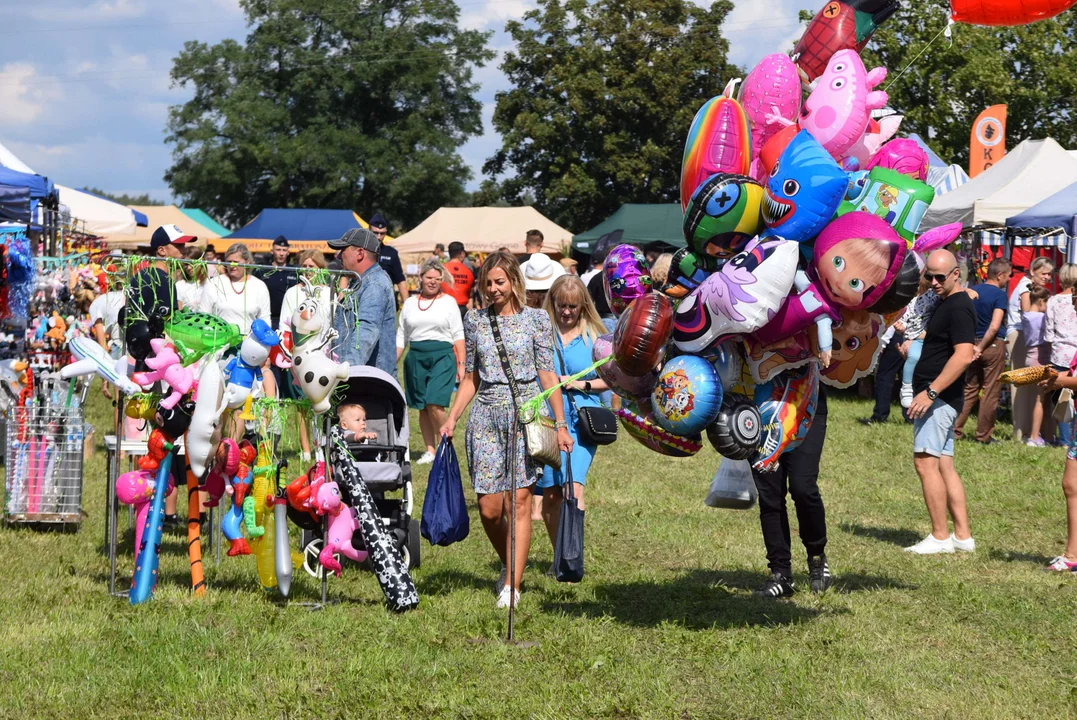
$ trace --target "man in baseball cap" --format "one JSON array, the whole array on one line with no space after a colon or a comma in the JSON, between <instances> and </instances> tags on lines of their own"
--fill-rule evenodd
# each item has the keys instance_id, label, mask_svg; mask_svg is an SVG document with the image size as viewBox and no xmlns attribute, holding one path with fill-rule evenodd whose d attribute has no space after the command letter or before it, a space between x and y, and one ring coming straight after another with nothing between
<instances>
[{"instance_id":1,"label":"man in baseball cap","mask_svg":"<svg viewBox=\"0 0 1077 720\"><path fill-rule=\"evenodd\" d=\"M391 281L399 293L398 308L402 306L409 296L409 291L401 262L397 250L385 242L387 234L387 223L383 215L376 211L369 221L369 227L382 243L379 262L389 276Z\"/></svg>"},{"instance_id":2,"label":"man in baseball cap","mask_svg":"<svg viewBox=\"0 0 1077 720\"><path fill-rule=\"evenodd\" d=\"M190 242L196 241L197 237L183 233L175 224L161 226L156 229L151 237L150 248L157 257L178 259L184 256L181 248L177 246Z\"/></svg>"},{"instance_id":3,"label":"man in baseball cap","mask_svg":"<svg viewBox=\"0 0 1077 720\"><path fill-rule=\"evenodd\" d=\"M340 239L329 241L329 246L337 251L337 258L344 270L356 273L360 276L359 288L341 303L334 319L334 326L339 334L338 355L350 364L374 366L396 378L396 317L392 283L380 264L381 243L376 235L366 228L356 228L347 231Z\"/></svg>"}]
</instances>

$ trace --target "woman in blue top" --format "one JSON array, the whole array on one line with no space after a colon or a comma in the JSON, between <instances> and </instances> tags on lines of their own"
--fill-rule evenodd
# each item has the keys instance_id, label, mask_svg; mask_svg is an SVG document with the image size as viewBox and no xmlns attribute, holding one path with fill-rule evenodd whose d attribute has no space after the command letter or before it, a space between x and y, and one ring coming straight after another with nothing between
<instances>
[{"instance_id":1,"label":"woman in blue top","mask_svg":"<svg viewBox=\"0 0 1077 720\"><path fill-rule=\"evenodd\" d=\"M592 365L592 347L599 336L605 332L605 328L586 287L576 275L564 275L555 280L544 303L544 308L550 315L554 328L554 365L560 382ZM546 466L536 486L543 496L542 513L552 544L556 545L556 537L563 494L562 489L570 462L574 493L581 510L585 508L583 489L597 446L586 444L580 440L578 408L600 406L600 393L607 391L608 387L593 371L586 376L565 386L562 392L565 416L574 445L570 453L562 453L562 471Z\"/></svg>"}]
</instances>

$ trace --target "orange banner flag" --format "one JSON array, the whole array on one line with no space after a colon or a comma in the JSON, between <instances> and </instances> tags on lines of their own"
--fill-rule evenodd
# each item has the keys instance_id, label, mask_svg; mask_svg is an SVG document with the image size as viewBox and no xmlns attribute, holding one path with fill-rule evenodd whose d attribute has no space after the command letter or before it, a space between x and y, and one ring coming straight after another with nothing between
<instances>
[{"instance_id":1,"label":"orange banner flag","mask_svg":"<svg viewBox=\"0 0 1077 720\"><path fill-rule=\"evenodd\" d=\"M973 178L994 165L1006 154L1006 129L1007 107L1004 103L987 108L979 115L973 125L971 136L970 151L969 176Z\"/></svg>"}]
</instances>

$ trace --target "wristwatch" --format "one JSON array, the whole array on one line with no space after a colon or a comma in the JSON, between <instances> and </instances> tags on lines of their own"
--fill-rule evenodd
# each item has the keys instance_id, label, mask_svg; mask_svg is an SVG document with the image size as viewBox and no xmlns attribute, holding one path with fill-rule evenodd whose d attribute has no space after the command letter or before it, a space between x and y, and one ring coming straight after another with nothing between
<instances>
[{"instance_id":1,"label":"wristwatch","mask_svg":"<svg viewBox=\"0 0 1077 720\"><path fill-rule=\"evenodd\" d=\"M567 422L561 421L557 422L555 422L555 429L567 429L568 427Z\"/></svg>"},{"instance_id":2,"label":"wristwatch","mask_svg":"<svg viewBox=\"0 0 1077 720\"><path fill-rule=\"evenodd\" d=\"M929 387L926 390L926 394L932 402L938 398L938 393Z\"/></svg>"}]
</instances>

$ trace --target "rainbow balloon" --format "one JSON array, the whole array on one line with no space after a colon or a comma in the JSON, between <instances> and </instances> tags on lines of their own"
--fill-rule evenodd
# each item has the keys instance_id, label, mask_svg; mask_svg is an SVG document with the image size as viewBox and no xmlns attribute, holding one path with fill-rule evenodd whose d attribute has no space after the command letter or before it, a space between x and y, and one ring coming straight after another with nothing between
<instances>
[{"instance_id":1,"label":"rainbow balloon","mask_svg":"<svg viewBox=\"0 0 1077 720\"><path fill-rule=\"evenodd\" d=\"M693 193L705 179L717 173L748 174L752 158L752 141L750 124L744 109L732 96L734 83L730 83L723 95L711 99L697 113L689 130L683 157L680 189L682 208L686 208Z\"/></svg>"}]
</instances>

